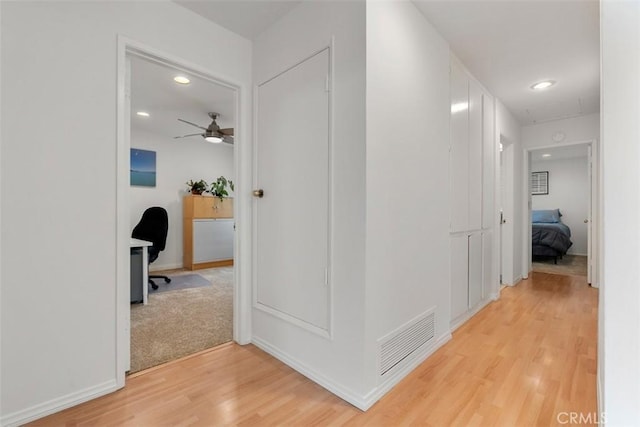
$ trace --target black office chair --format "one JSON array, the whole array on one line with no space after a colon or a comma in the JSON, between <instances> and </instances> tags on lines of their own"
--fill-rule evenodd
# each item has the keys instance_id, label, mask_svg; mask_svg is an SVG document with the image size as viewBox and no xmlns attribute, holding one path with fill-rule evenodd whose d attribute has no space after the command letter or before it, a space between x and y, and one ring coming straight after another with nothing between
<instances>
[{"instance_id":1,"label":"black office chair","mask_svg":"<svg viewBox=\"0 0 640 427\"><path fill-rule=\"evenodd\" d=\"M154 244L148 248L148 260L149 264L153 262L157 259L160 252L165 249L167 235L168 233L168 218L167 211L161 207L150 207L144 212L140 221L134 228L131 237L152 242ZM154 290L159 288L152 279L163 279L167 283L172 282L169 277L160 275L149 275L149 282Z\"/></svg>"}]
</instances>

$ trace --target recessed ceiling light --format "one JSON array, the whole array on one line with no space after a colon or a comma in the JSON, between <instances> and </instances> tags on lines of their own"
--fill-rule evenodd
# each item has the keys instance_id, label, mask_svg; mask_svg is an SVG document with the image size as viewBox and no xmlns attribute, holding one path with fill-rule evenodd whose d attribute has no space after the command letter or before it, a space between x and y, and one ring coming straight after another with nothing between
<instances>
[{"instance_id":1,"label":"recessed ceiling light","mask_svg":"<svg viewBox=\"0 0 640 427\"><path fill-rule=\"evenodd\" d=\"M174 77L174 81L177 83L181 84L186 85L190 83L190 81L187 77L180 75Z\"/></svg>"},{"instance_id":2,"label":"recessed ceiling light","mask_svg":"<svg viewBox=\"0 0 640 427\"><path fill-rule=\"evenodd\" d=\"M552 80L546 80L537 83L531 86L531 89L536 90L540 90L548 88L554 85L556 82Z\"/></svg>"},{"instance_id":3,"label":"recessed ceiling light","mask_svg":"<svg viewBox=\"0 0 640 427\"><path fill-rule=\"evenodd\" d=\"M546 157L551 157L551 154L545 153L546 154L542 154L542 157L548 158Z\"/></svg>"},{"instance_id":4,"label":"recessed ceiling light","mask_svg":"<svg viewBox=\"0 0 640 427\"><path fill-rule=\"evenodd\" d=\"M136 114L139 116L146 117L150 117L150 114L144 111L138 111Z\"/></svg>"}]
</instances>

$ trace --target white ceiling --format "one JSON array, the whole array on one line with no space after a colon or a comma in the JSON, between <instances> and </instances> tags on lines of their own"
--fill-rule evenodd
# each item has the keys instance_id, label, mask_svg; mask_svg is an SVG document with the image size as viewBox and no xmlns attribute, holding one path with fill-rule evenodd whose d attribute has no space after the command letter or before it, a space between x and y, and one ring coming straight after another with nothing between
<instances>
[{"instance_id":1,"label":"white ceiling","mask_svg":"<svg viewBox=\"0 0 640 427\"><path fill-rule=\"evenodd\" d=\"M174 0L174 2L248 39L253 39L296 6L302 0L289 0L285 1L265 0L217 0L213 1L191 0Z\"/></svg>"},{"instance_id":2,"label":"white ceiling","mask_svg":"<svg viewBox=\"0 0 640 427\"><path fill-rule=\"evenodd\" d=\"M217 123L222 128L235 127L235 94L233 90L192 75L178 71L163 65L136 57L131 57L131 129L138 129L157 134L163 137L171 137L194 133L203 132L202 130L178 121L179 118L207 127L211 122L208 112L216 112L220 114ZM172 80L178 74L187 76L192 82L188 85L179 85ZM200 135L175 141L188 143L202 141ZM135 114L139 111L149 112L150 117L141 117Z\"/></svg>"},{"instance_id":3,"label":"white ceiling","mask_svg":"<svg viewBox=\"0 0 640 427\"><path fill-rule=\"evenodd\" d=\"M479 0L473 1L451 0L447 1L413 0L416 5L449 43L455 54L486 87L505 104L521 124L532 124L567 117L599 112L599 5L597 0L525 0L495 1ZM553 79L558 83L547 90L536 92L530 89L530 85L545 79Z\"/></svg>"},{"instance_id":4,"label":"white ceiling","mask_svg":"<svg viewBox=\"0 0 640 427\"><path fill-rule=\"evenodd\" d=\"M412 0L417 7L447 40L455 54L490 92L500 99L522 125L599 112L599 0ZM249 39L254 38L300 3L300 0L282 1L258 0L218 0L212 1L174 0L179 4ZM547 90L534 92L529 86L544 79L553 79L558 83Z\"/></svg>"}]
</instances>

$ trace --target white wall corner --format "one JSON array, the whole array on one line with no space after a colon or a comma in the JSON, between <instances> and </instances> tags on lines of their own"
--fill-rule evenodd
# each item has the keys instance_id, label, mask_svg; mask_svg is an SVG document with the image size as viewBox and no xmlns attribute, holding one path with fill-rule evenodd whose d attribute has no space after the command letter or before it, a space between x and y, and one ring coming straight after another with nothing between
<instances>
[{"instance_id":1,"label":"white wall corner","mask_svg":"<svg viewBox=\"0 0 640 427\"><path fill-rule=\"evenodd\" d=\"M490 303L498 299L499 297L499 292L491 295L491 297L484 300L479 303L473 308L454 319L450 323L450 332L452 333L469 320L473 317L485 307Z\"/></svg>"},{"instance_id":2,"label":"white wall corner","mask_svg":"<svg viewBox=\"0 0 640 427\"><path fill-rule=\"evenodd\" d=\"M275 347L269 343L255 336L252 339L252 344L274 357L295 370L301 374L352 405L359 409L365 411L372 405L367 403L367 398L354 391L317 371L306 364Z\"/></svg>"}]
</instances>

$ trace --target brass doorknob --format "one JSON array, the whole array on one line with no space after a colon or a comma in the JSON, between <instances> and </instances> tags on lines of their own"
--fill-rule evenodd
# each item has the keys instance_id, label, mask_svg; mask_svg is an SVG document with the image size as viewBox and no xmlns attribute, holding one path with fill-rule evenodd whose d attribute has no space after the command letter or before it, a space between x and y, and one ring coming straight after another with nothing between
<instances>
[{"instance_id":1,"label":"brass doorknob","mask_svg":"<svg viewBox=\"0 0 640 427\"><path fill-rule=\"evenodd\" d=\"M588 219L585 219L584 222L585 224L588 223Z\"/></svg>"},{"instance_id":2,"label":"brass doorknob","mask_svg":"<svg viewBox=\"0 0 640 427\"><path fill-rule=\"evenodd\" d=\"M254 190L253 193L254 197L262 198L264 196L264 192L263 189L256 189L258 190Z\"/></svg>"}]
</instances>

